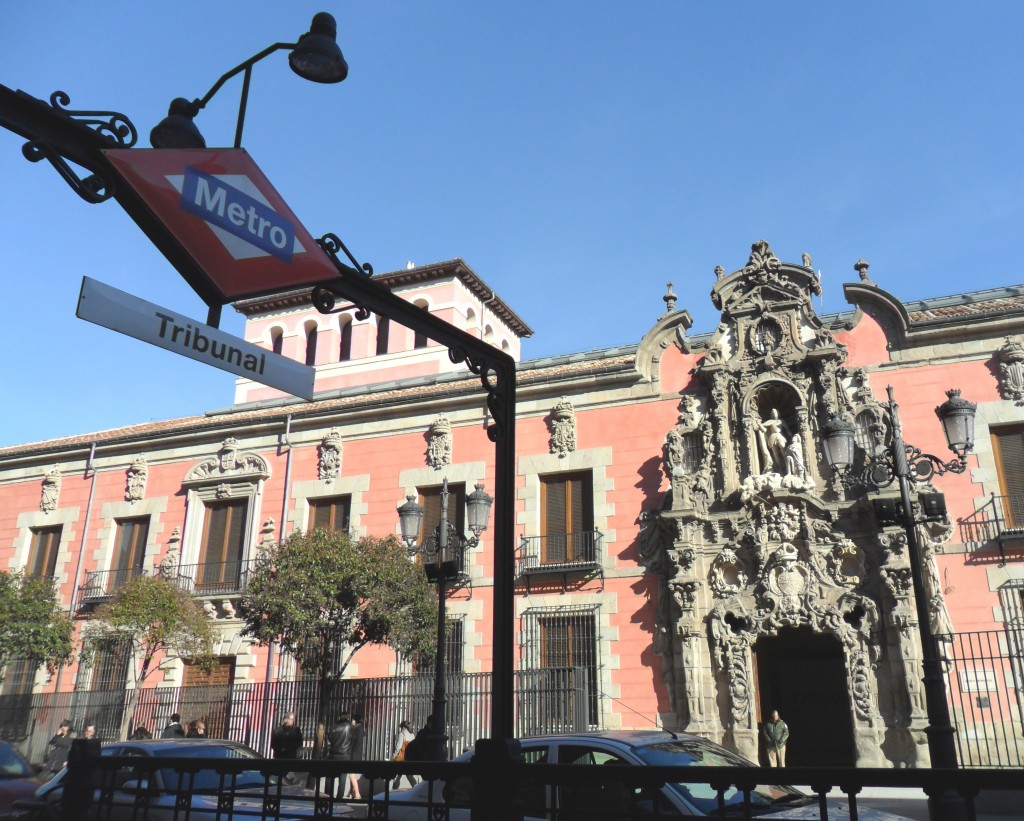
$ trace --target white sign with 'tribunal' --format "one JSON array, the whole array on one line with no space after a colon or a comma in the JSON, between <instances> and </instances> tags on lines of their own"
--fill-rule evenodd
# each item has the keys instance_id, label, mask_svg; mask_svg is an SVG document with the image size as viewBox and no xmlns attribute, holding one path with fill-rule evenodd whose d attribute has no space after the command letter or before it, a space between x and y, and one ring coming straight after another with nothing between
<instances>
[{"instance_id":1,"label":"white sign with 'tribunal'","mask_svg":"<svg viewBox=\"0 0 1024 821\"><path fill-rule=\"evenodd\" d=\"M315 369L271 352L212 327L180 315L88 277L83 277L76 315L80 318L221 369L312 401Z\"/></svg>"}]
</instances>

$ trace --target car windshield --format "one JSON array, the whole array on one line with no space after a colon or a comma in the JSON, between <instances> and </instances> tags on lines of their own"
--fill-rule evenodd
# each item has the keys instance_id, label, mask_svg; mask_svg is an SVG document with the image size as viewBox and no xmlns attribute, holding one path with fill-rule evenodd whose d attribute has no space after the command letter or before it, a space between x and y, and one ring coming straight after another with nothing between
<instances>
[{"instance_id":1,"label":"car windshield","mask_svg":"<svg viewBox=\"0 0 1024 821\"><path fill-rule=\"evenodd\" d=\"M263 788L266 780L258 770L244 770L233 776L229 774L221 774L211 769L203 769L194 773L179 773L168 767L159 768L160 778L165 790L176 791L180 788L194 792L216 793L222 791L222 787L229 789ZM260 760L258 754L240 747L214 745L170 747L156 751L157 757L234 759L238 758Z\"/></svg>"},{"instance_id":2,"label":"car windshield","mask_svg":"<svg viewBox=\"0 0 1024 821\"><path fill-rule=\"evenodd\" d=\"M0 744L0 779L22 778L31 777L35 774L29 767L15 752L11 747L5 744Z\"/></svg>"},{"instance_id":3,"label":"car windshield","mask_svg":"<svg viewBox=\"0 0 1024 821\"><path fill-rule=\"evenodd\" d=\"M653 766L705 766L746 767L751 765L740 756L701 739L677 739L636 747L633 751L647 764ZM782 803L798 803L807 796L794 788L778 785L759 785L750 795L751 808L754 813L764 812L775 805ZM709 785L701 783L676 782L669 785L702 812L709 814L718 809L718 792ZM742 807L744 800L743 793L731 786L724 794L725 808Z\"/></svg>"}]
</instances>

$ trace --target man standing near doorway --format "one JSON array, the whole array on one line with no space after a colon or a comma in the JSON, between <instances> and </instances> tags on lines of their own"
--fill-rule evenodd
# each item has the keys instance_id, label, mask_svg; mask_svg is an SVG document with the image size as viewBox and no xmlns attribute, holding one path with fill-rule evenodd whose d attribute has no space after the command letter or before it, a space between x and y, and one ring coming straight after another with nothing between
<instances>
[{"instance_id":1,"label":"man standing near doorway","mask_svg":"<svg viewBox=\"0 0 1024 821\"><path fill-rule=\"evenodd\" d=\"M764 723L763 732L766 743L770 767L784 767L786 747L789 736L789 731L785 722L781 719L777 710L772 710L770 719Z\"/></svg>"}]
</instances>

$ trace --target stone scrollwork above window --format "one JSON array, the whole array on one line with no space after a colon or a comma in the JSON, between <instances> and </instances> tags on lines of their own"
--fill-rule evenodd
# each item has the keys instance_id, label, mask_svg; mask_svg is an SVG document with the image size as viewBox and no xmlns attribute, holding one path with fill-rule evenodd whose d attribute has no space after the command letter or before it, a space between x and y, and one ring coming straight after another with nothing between
<instances>
[{"instance_id":1,"label":"stone scrollwork above window","mask_svg":"<svg viewBox=\"0 0 1024 821\"><path fill-rule=\"evenodd\" d=\"M321 441L318 448L318 476L320 480L330 483L340 475L342 451L342 441L340 433L336 428L332 428Z\"/></svg>"},{"instance_id":2,"label":"stone scrollwork above window","mask_svg":"<svg viewBox=\"0 0 1024 821\"><path fill-rule=\"evenodd\" d=\"M46 474L42 482L42 490L40 504L40 510L45 513L53 512L58 507L59 497L61 486L61 475L59 465L55 464L51 470Z\"/></svg>"},{"instance_id":3,"label":"stone scrollwork above window","mask_svg":"<svg viewBox=\"0 0 1024 821\"><path fill-rule=\"evenodd\" d=\"M140 454L133 460L126 473L125 501L133 503L144 499L148 472L148 466L145 457Z\"/></svg>"},{"instance_id":4,"label":"stone scrollwork above window","mask_svg":"<svg viewBox=\"0 0 1024 821\"><path fill-rule=\"evenodd\" d=\"M269 466L266 460L257 454L240 450L238 442L232 436L224 440L216 456L204 460L191 469L185 477L184 484L188 485L216 483L225 484L233 481L251 479L264 480L270 476Z\"/></svg>"},{"instance_id":5,"label":"stone scrollwork above window","mask_svg":"<svg viewBox=\"0 0 1024 821\"><path fill-rule=\"evenodd\" d=\"M1017 405L1024 405L1024 344L1020 341L1007 336L1003 345L995 353L1000 395L1005 400L1011 400Z\"/></svg>"},{"instance_id":6,"label":"stone scrollwork above window","mask_svg":"<svg viewBox=\"0 0 1024 821\"><path fill-rule=\"evenodd\" d=\"M445 415L439 415L428 428L428 440L426 458L426 464L435 470L439 470L452 463L452 436L451 423Z\"/></svg>"},{"instance_id":7,"label":"stone scrollwork above window","mask_svg":"<svg viewBox=\"0 0 1024 821\"><path fill-rule=\"evenodd\" d=\"M554 406L551 412L549 425L550 429L549 452L563 458L576 449L577 422L573 405L568 397L562 397L560 401Z\"/></svg>"}]
</instances>

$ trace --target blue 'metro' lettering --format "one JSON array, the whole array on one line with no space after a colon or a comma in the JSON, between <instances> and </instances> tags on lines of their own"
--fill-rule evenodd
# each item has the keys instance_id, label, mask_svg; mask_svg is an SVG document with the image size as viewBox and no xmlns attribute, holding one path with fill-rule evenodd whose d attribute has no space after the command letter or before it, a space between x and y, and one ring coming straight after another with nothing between
<instances>
[{"instance_id":1,"label":"blue 'metro' lettering","mask_svg":"<svg viewBox=\"0 0 1024 821\"><path fill-rule=\"evenodd\" d=\"M243 192L210 175L189 166L186 167L180 203L181 208L237 236L287 263L291 261L294 242L294 226L275 211Z\"/></svg>"}]
</instances>

